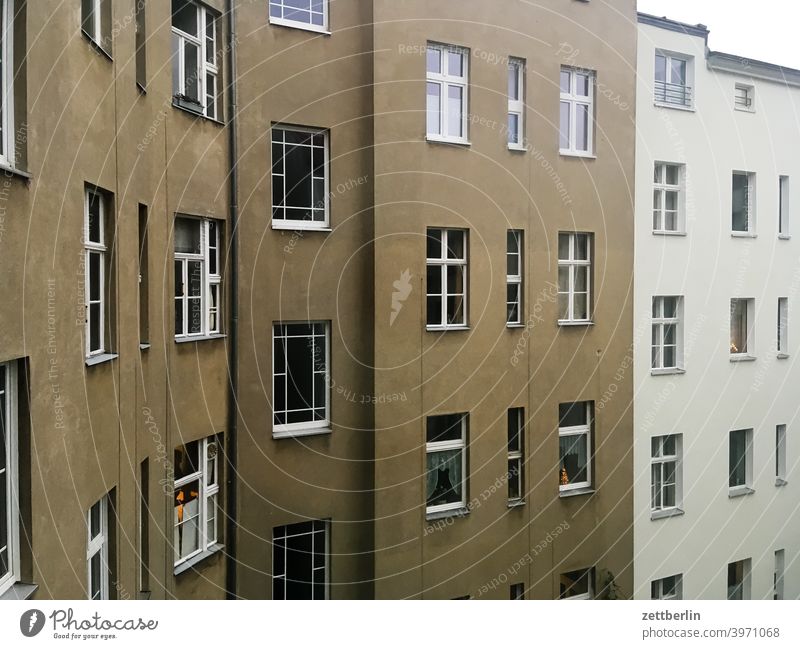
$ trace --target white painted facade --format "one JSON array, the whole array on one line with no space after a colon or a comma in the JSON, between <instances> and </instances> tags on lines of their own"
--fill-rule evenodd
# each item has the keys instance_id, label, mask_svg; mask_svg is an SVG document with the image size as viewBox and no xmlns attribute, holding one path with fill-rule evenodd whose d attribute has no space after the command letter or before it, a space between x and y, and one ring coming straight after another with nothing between
<instances>
[{"instance_id":1,"label":"white painted facade","mask_svg":"<svg viewBox=\"0 0 800 649\"><path fill-rule=\"evenodd\" d=\"M729 60L727 66L742 69L736 74L719 69L720 57L707 57L704 30L688 28L681 34L679 24L640 18L638 53L634 342L635 598L650 599L652 580L681 574L684 599L726 599L729 562L750 559L749 594L751 599L772 599L776 550L784 550L784 598L800 598L800 291L800 85L800 72L786 84L769 79L776 69L760 64ZM669 434L682 435L682 456L678 473L683 478L678 514L654 519L651 509L651 438ZM653 296L683 296L682 313L678 330L680 371L653 374L651 364ZM656 162L685 164L682 198L686 232L659 235L653 232L654 166ZM683 55L689 63L686 84L692 88L690 108L658 106L654 98L656 52ZM732 175L735 170L755 173L755 236L732 235ZM749 469L752 493L732 495L729 486L730 431L752 428L752 463ZM731 352L731 298L752 298L754 321L748 353L755 359L737 360ZM778 236L779 176L789 176L789 238ZM788 297L788 358L778 358L778 297ZM786 485L776 486L776 425L786 425ZM734 109L736 83L753 87L754 111Z\"/></svg>"}]
</instances>

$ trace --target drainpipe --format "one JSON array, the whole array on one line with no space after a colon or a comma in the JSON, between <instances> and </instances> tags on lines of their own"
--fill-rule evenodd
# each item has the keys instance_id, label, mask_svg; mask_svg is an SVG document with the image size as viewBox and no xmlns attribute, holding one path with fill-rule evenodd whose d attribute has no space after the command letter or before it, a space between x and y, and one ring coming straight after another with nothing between
<instances>
[{"instance_id":1,"label":"drainpipe","mask_svg":"<svg viewBox=\"0 0 800 649\"><path fill-rule=\"evenodd\" d=\"M229 219L230 234L229 265L231 298L228 337L228 360L229 374L227 468L226 492L227 496L226 547L226 599L237 599L237 488L238 472L237 468L238 388L238 326L239 322L238 303L238 200L237 89L236 46L237 42L235 0L227 0L227 7L229 31L228 38L228 66L230 78L228 88L230 115L228 122L230 210Z\"/></svg>"}]
</instances>

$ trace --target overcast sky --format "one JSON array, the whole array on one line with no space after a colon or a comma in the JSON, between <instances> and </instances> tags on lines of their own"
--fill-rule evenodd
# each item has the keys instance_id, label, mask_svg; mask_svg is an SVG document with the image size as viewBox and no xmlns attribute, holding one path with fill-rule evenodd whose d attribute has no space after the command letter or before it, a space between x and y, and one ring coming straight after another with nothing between
<instances>
[{"instance_id":1,"label":"overcast sky","mask_svg":"<svg viewBox=\"0 0 800 649\"><path fill-rule=\"evenodd\" d=\"M710 29L709 44L710 49L720 51L800 69L800 41L797 22L800 17L800 8L795 0L701 0L638 0L638 11L673 19L692 24L702 23Z\"/></svg>"}]
</instances>

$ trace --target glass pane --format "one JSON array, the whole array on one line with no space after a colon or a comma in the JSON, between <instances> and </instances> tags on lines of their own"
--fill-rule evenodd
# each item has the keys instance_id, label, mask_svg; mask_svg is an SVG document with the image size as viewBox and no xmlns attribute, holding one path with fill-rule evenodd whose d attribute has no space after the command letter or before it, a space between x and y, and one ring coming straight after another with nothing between
<instances>
[{"instance_id":1,"label":"glass pane","mask_svg":"<svg viewBox=\"0 0 800 649\"><path fill-rule=\"evenodd\" d=\"M576 141L575 146L578 151L589 151L589 130L589 106L582 104L577 104L576 109Z\"/></svg>"},{"instance_id":2,"label":"glass pane","mask_svg":"<svg viewBox=\"0 0 800 649\"><path fill-rule=\"evenodd\" d=\"M684 86L686 83L686 61L673 58L671 61L671 83Z\"/></svg>"},{"instance_id":3,"label":"glass pane","mask_svg":"<svg viewBox=\"0 0 800 649\"><path fill-rule=\"evenodd\" d=\"M508 116L508 144L515 144L519 143L520 139L519 115L511 113Z\"/></svg>"},{"instance_id":4,"label":"glass pane","mask_svg":"<svg viewBox=\"0 0 800 649\"><path fill-rule=\"evenodd\" d=\"M93 192L88 192L88 221L89 241L97 243L104 243L101 231L101 207L102 199L99 193Z\"/></svg>"},{"instance_id":5,"label":"glass pane","mask_svg":"<svg viewBox=\"0 0 800 649\"><path fill-rule=\"evenodd\" d=\"M589 257L589 236L585 234L575 234L575 259L578 260L588 261Z\"/></svg>"},{"instance_id":6,"label":"glass pane","mask_svg":"<svg viewBox=\"0 0 800 649\"><path fill-rule=\"evenodd\" d=\"M560 458L559 485L564 486L588 481L588 455L587 434L562 436L559 438Z\"/></svg>"},{"instance_id":7,"label":"glass pane","mask_svg":"<svg viewBox=\"0 0 800 649\"><path fill-rule=\"evenodd\" d=\"M509 99L516 101L520 99L520 91L519 82L520 78L519 63L512 63L509 65L508 76L508 91Z\"/></svg>"},{"instance_id":8,"label":"glass pane","mask_svg":"<svg viewBox=\"0 0 800 649\"><path fill-rule=\"evenodd\" d=\"M427 134L442 135L441 120L441 85L437 83L429 83L427 85Z\"/></svg>"},{"instance_id":9,"label":"glass pane","mask_svg":"<svg viewBox=\"0 0 800 649\"><path fill-rule=\"evenodd\" d=\"M680 167L675 165L666 165L666 184L677 186L679 183Z\"/></svg>"},{"instance_id":10,"label":"glass pane","mask_svg":"<svg viewBox=\"0 0 800 649\"><path fill-rule=\"evenodd\" d=\"M746 485L746 431L741 430L731 432L729 446L729 487L742 486Z\"/></svg>"},{"instance_id":11,"label":"glass pane","mask_svg":"<svg viewBox=\"0 0 800 649\"><path fill-rule=\"evenodd\" d=\"M286 205L290 207L309 208L313 206L312 167L312 150L310 146L303 145L287 146L284 161L285 169ZM287 131L287 138L291 134Z\"/></svg>"},{"instance_id":12,"label":"glass pane","mask_svg":"<svg viewBox=\"0 0 800 649\"><path fill-rule=\"evenodd\" d=\"M662 437L663 443L663 455L669 456L676 454L676 436L672 435Z\"/></svg>"},{"instance_id":13,"label":"glass pane","mask_svg":"<svg viewBox=\"0 0 800 649\"><path fill-rule=\"evenodd\" d=\"M588 418L586 402L572 402L570 403L563 403L559 405L559 427L564 428L584 425L588 424Z\"/></svg>"},{"instance_id":14,"label":"glass pane","mask_svg":"<svg viewBox=\"0 0 800 649\"><path fill-rule=\"evenodd\" d=\"M560 148L566 150L570 148L570 137L569 137L571 128L570 119L570 102L561 101L560 104L560 137L559 144Z\"/></svg>"},{"instance_id":15,"label":"glass pane","mask_svg":"<svg viewBox=\"0 0 800 649\"><path fill-rule=\"evenodd\" d=\"M588 274L589 268L586 266L580 266L575 268L575 291L579 293L583 292L584 294L587 290L588 280Z\"/></svg>"},{"instance_id":16,"label":"glass pane","mask_svg":"<svg viewBox=\"0 0 800 649\"><path fill-rule=\"evenodd\" d=\"M427 268L427 295L441 295L443 291L442 282L442 266L436 265L429 265Z\"/></svg>"},{"instance_id":17,"label":"glass pane","mask_svg":"<svg viewBox=\"0 0 800 649\"><path fill-rule=\"evenodd\" d=\"M456 86L448 86L448 135L452 137L463 137L463 132L462 114L463 106L463 88Z\"/></svg>"},{"instance_id":18,"label":"glass pane","mask_svg":"<svg viewBox=\"0 0 800 649\"><path fill-rule=\"evenodd\" d=\"M508 410L508 452L517 452L521 450L521 434L522 432L521 409L514 409Z\"/></svg>"},{"instance_id":19,"label":"glass pane","mask_svg":"<svg viewBox=\"0 0 800 649\"><path fill-rule=\"evenodd\" d=\"M747 352L747 304L746 300L738 299L731 300L731 335L730 352L734 354Z\"/></svg>"},{"instance_id":20,"label":"glass pane","mask_svg":"<svg viewBox=\"0 0 800 649\"><path fill-rule=\"evenodd\" d=\"M455 296L449 296L447 299L447 324L458 325L465 324L464 310L464 298L460 294Z\"/></svg>"},{"instance_id":21,"label":"glass pane","mask_svg":"<svg viewBox=\"0 0 800 649\"><path fill-rule=\"evenodd\" d=\"M102 566L101 556L99 552L90 557L90 595L92 600L98 600L102 598L101 582Z\"/></svg>"},{"instance_id":22,"label":"glass pane","mask_svg":"<svg viewBox=\"0 0 800 649\"><path fill-rule=\"evenodd\" d=\"M508 472L507 476L508 484L508 498L511 500L521 499L521 464L519 459L510 459L508 462Z\"/></svg>"},{"instance_id":23,"label":"glass pane","mask_svg":"<svg viewBox=\"0 0 800 649\"><path fill-rule=\"evenodd\" d=\"M744 232L748 232L749 210L749 182L747 174L733 174L732 181L732 227L733 231Z\"/></svg>"},{"instance_id":24,"label":"glass pane","mask_svg":"<svg viewBox=\"0 0 800 649\"><path fill-rule=\"evenodd\" d=\"M200 99L200 93L199 88L200 84L199 71L200 56L198 46L188 41L184 41L184 93L186 97L199 103Z\"/></svg>"},{"instance_id":25,"label":"glass pane","mask_svg":"<svg viewBox=\"0 0 800 649\"><path fill-rule=\"evenodd\" d=\"M431 506L462 502L463 489L462 451L457 449L451 451L431 452L427 454L427 500L427 506Z\"/></svg>"},{"instance_id":26,"label":"glass pane","mask_svg":"<svg viewBox=\"0 0 800 649\"><path fill-rule=\"evenodd\" d=\"M662 55L657 54L655 58L655 80L657 81L666 82L666 58Z\"/></svg>"},{"instance_id":27,"label":"glass pane","mask_svg":"<svg viewBox=\"0 0 800 649\"><path fill-rule=\"evenodd\" d=\"M203 266L203 262L199 261L188 261L188 278L189 284L188 289L188 295L191 297L199 297L202 293L203 274L202 270Z\"/></svg>"},{"instance_id":28,"label":"glass pane","mask_svg":"<svg viewBox=\"0 0 800 649\"><path fill-rule=\"evenodd\" d=\"M447 233L447 258L453 260L465 259L464 241L465 243L465 235L464 231L458 230L449 230Z\"/></svg>"},{"instance_id":29,"label":"glass pane","mask_svg":"<svg viewBox=\"0 0 800 649\"><path fill-rule=\"evenodd\" d=\"M96 301L100 300L102 296L101 275L102 261L103 257L100 253L94 252L89 252L89 297L90 301Z\"/></svg>"},{"instance_id":30,"label":"glass pane","mask_svg":"<svg viewBox=\"0 0 800 649\"><path fill-rule=\"evenodd\" d=\"M570 260L570 243L571 235L564 233L559 234L558 243L558 260Z\"/></svg>"},{"instance_id":31,"label":"glass pane","mask_svg":"<svg viewBox=\"0 0 800 649\"><path fill-rule=\"evenodd\" d=\"M198 36L198 7L188 0L172 0L172 25L176 28L186 33L194 36Z\"/></svg>"},{"instance_id":32,"label":"glass pane","mask_svg":"<svg viewBox=\"0 0 800 649\"><path fill-rule=\"evenodd\" d=\"M464 285L463 278L464 280L463 268L460 266L451 266L446 267L447 294L452 295L464 295Z\"/></svg>"},{"instance_id":33,"label":"glass pane","mask_svg":"<svg viewBox=\"0 0 800 649\"><path fill-rule=\"evenodd\" d=\"M215 48L216 24L215 20L209 12L206 12L206 61L211 64L214 64L216 55Z\"/></svg>"},{"instance_id":34,"label":"glass pane","mask_svg":"<svg viewBox=\"0 0 800 649\"><path fill-rule=\"evenodd\" d=\"M428 72L437 74L441 73L441 51L437 49L428 47L427 52L427 70Z\"/></svg>"},{"instance_id":35,"label":"glass pane","mask_svg":"<svg viewBox=\"0 0 800 649\"><path fill-rule=\"evenodd\" d=\"M448 64L448 75L452 76L461 77L464 75L463 64L464 55L460 52L449 51L447 54Z\"/></svg>"},{"instance_id":36,"label":"glass pane","mask_svg":"<svg viewBox=\"0 0 800 649\"><path fill-rule=\"evenodd\" d=\"M463 423L464 415L457 414L445 415L431 416L427 418L427 443L462 440L463 436Z\"/></svg>"},{"instance_id":37,"label":"glass pane","mask_svg":"<svg viewBox=\"0 0 800 649\"><path fill-rule=\"evenodd\" d=\"M571 92L570 87L570 78L571 76L569 71L564 71L562 70L560 74L560 87L561 93L569 94Z\"/></svg>"},{"instance_id":38,"label":"glass pane","mask_svg":"<svg viewBox=\"0 0 800 649\"><path fill-rule=\"evenodd\" d=\"M442 231L438 229L427 229L427 240L426 254L428 259L438 259L442 257L442 249L441 245L442 237Z\"/></svg>"},{"instance_id":39,"label":"glass pane","mask_svg":"<svg viewBox=\"0 0 800 649\"><path fill-rule=\"evenodd\" d=\"M194 254L200 254L201 250L200 238L201 226L201 221L198 219L176 218L175 223L175 231L174 235L175 241L175 252Z\"/></svg>"},{"instance_id":40,"label":"glass pane","mask_svg":"<svg viewBox=\"0 0 800 649\"><path fill-rule=\"evenodd\" d=\"M583 74L576 74L576 95L584 97L589 96L589 92L590 82L589 84L590 76Z\"/></svg>"},{"instance_id":41,"label":"glass pane","mask_svg":"<svg viewBox=\"0 0 800 649\"><path fill-rule=\"evenodd\" d=\"M287 409L292 410L304 411L313 407L313 376L315 352L310 339L301 337L288 339L287 348L288 372L287 383ZM310 420L312 415L306 413L303 417Z\"/></svg>"},{"instance_id":42,"label":"glass pane","mask_svg":"<svg viewBox=\"0 0 800 649\"><path fill-rule=\"evenodd\" d=\"M102 351L101 334L101 306L98 302L90 305L89 309L90 329L90 351Z\"/></svg>"},{"instance_id":43,"label":"glass pane","mask_svg":"<svg viewBox=\"0 0 800 649\"><path fill-rule=\"evenodd\" d=\"M174 451L174 479L178 481L187 476L200 471L202 465L200 462L199 455L201 444L199 441L193 441L182 446L176 447Z\"/></svg>"},{"instance_id":44,"label":"glass pane","mask_svg":"<svg viewBox=\"0 0 800 649\"><path fill-rule=\"evenodd\" d=\"M589 316L588 307L588 295L586 294L576 293L574 297L574 309L573 318L576 320L587 320Z\"/></svg>"}]
</instances>

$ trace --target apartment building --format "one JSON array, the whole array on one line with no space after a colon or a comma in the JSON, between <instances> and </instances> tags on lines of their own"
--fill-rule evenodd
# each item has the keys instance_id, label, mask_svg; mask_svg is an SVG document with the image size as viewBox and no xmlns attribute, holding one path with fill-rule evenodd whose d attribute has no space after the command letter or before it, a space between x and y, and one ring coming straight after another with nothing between
<instances>
[{"instance_id":1,"label":"apartment building","mask_svg":"<svg viewBox=\"0 0 800 649\"><path fill-rule=\"evenodd\" d=\"M476 0L438 3L347 0L211 1L83 0L79 2L2 2L4 101L0 238L2 273L0 323L0 398L3 438L0 472L0 598L624 598L633 595L632 388L633 194L636 19L634 1L509 3L502 11Z\"/></svg>"},{"instance_id":2,"label":"apartment building","mask_svg":"<svg viewBox=\"0 0 800 649\"><path fill-rule=\"evenodd\" d=\"M797 518L798 401L792 389L800 375L793 358L799 333L793 315L798 288L797 207L790 194L790 186L800 175L795 109L800 101L800 71L707 50L707 28L639 14L637 111L635 300L634 305L635 447L634 595L638 598L757 599L796 599L800 594L800 525Z\"/></svg>"}]
</instances>

